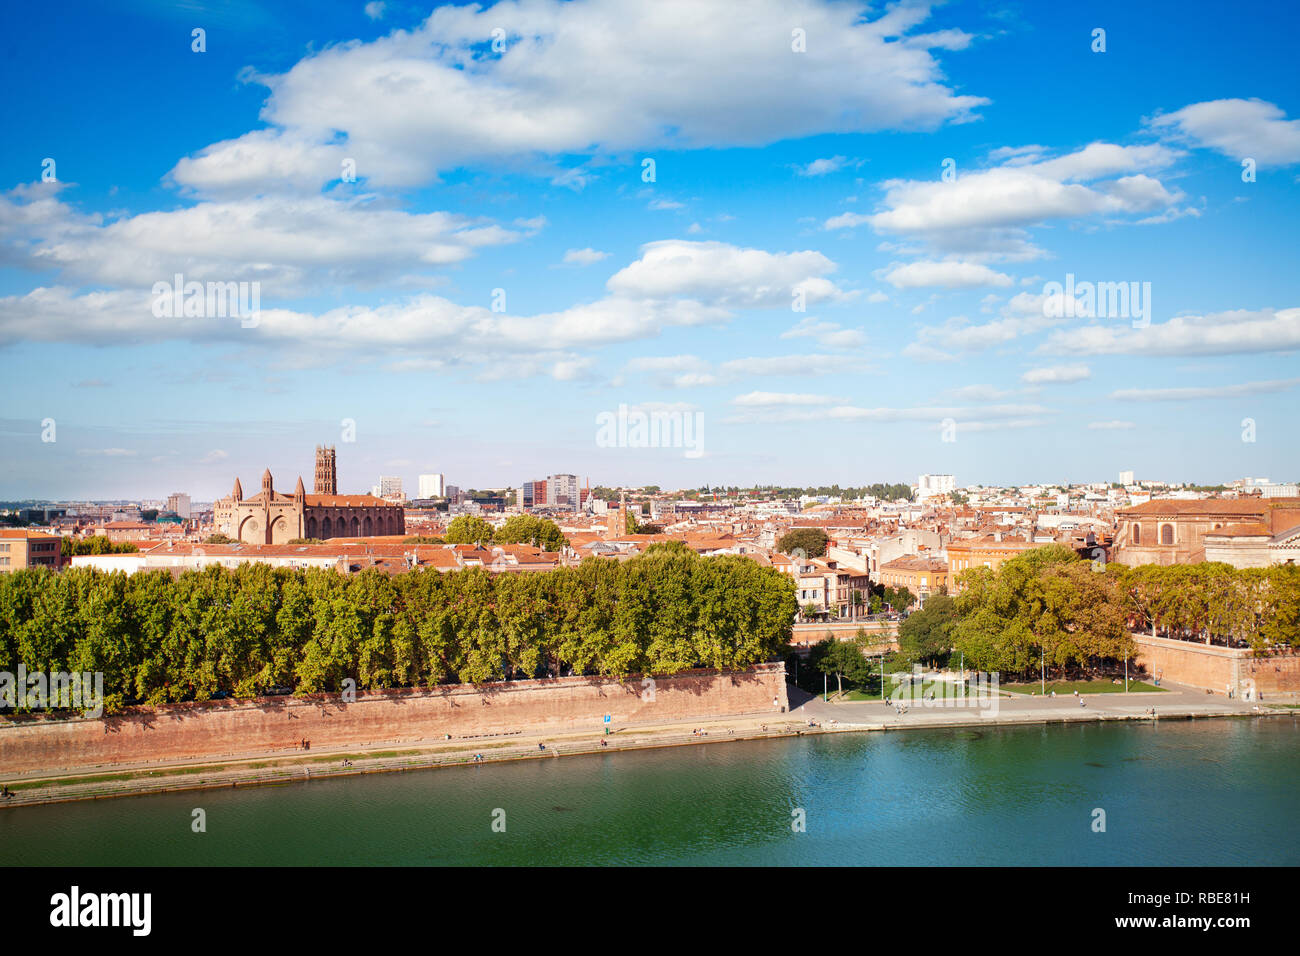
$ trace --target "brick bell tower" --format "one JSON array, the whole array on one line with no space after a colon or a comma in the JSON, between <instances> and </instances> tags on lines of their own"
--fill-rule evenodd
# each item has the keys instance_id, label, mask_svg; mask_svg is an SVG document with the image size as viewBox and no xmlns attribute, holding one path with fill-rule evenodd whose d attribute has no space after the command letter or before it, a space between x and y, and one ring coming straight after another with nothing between
<instances>
[{"instance_id":1,"label":"brick bell tower","mask_svg":"<svg viewBox=\"0 0 1300 956\"><path fill-rule=\"evenodd\" d=\"M323 495L337 495L336 461L336 453L334 447L316 446L315 455L314 494Z\"/></svg>"}]
</instances>

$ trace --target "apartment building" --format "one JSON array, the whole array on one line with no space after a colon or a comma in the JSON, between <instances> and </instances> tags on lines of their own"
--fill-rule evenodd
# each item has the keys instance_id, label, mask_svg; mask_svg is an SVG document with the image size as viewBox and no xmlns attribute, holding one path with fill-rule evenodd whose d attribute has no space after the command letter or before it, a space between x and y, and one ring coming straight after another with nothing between
<instances>
[{"instance_id":1,"label":"apartment building","mask_svg":"<svg viewBox=\"0 0 1300 956\"><path fill-rule=\"evenodd\" d=\"M814 617L823 620L847 620L866 614L869 604L869 578L864 574L841 566L833 560L798 558L777 554L771 557L772 566L795 579L797 591L796 596L801 614L811 607Z\"/></svg>"},{"instance_id":2,"label":"apartment building","mask_svg":"<svg viewBox=\"0 0 1300 956\"><path fill-rule=\"evenodd\" d=\"M947 546L949 580L951 584L950 591L960 590L960 573L975 567L984 567L997 571L1004 562L1040 545L1022 538L1006 536L999 532L988 535L950 541Z\"/></svg>"},{"instance_id":3,"label":"apartment building","mask_svg":"<svg viewBox=\"0 0 1300 956\"><path fill-rule=\"evenodd\" d=\"M923 606L930 595L937 593L946 593L949 589L950 574L948 561L938 556L908 556L894 559L881 566L876 580L880 585L898 588L905 588L918 598L913 606Z\"/></svg>"},{"instance_id":4,"label":"apartment building","mask_svg":"<svg viewBox=\"0 0 1300 956\"><path fill-rule=\"evenodd\" d=\"M0 533L0 572L43 567L58 570L63 564L60 535L24 529L2 529Z\"/></svg>"}]
</instances>

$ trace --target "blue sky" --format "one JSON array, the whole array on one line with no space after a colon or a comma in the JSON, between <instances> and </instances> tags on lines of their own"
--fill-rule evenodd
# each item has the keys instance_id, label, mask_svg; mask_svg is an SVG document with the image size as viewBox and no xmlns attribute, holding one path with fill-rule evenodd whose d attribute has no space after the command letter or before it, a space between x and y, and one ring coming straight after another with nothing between
<instances>
[{"instance_id":1,"label":"blue sky","mask_svg":"<svg viewBox=\"0 0 1300 956\"><path fill-rule=\"evenodd\" d=\"M1213 4L854 3L760 0L745 5L544 1L473 8L382 4L128 3L110 12L85 3L12 10L2 49L4 149L0 157L0 497L157 497L178 489L208 499L271 468L283 490L311 473L314 444L337 444L341 488L364 491L382 475L440 471L462 487L499 486L566 471L600 484L859 484L949 471L962 484L1113 480L1121 469L1149 478L1218 482L1244 476L1300 478L1300 320L1295 225L1300 205L1300 100L1291 45L1298 16L1284 3L1229 16ZM702 456L674 448L601 447L595 418L621 407L703 417ZM155 283L258 282L257 318L155 315ZM1151 283L1149 315L1057 314L1049 285L1075 281Z\"/></svg>"}]
</instances>

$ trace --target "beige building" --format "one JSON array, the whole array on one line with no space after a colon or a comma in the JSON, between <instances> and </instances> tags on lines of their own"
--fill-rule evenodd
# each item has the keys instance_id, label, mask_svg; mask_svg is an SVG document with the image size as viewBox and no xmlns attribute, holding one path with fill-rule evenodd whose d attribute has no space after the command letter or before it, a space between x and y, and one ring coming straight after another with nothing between
<instances>
[{"instance_id":1,"label":"beige building","mask_svg":"<svg viewBox=\"0 0 1300 956\"><path fill-rule=\"evenodd\" d=\"M2 529L0 533L0 572L42 567L58 570L63 563L61 537L55 534L24 529Z\"/></svg>"},{"instance_id":2,"label":"beige building","mask_svg":"<svg viewBox=\"0 0 1300 956\"><path fill-rule=\"evenodd\" d=\"M1275 533L1261 522L1247 524L1231 525L1207 533L1204 538L1205 561L1225 563L1239 569L1265 567L1282 564L1300 564L1300 524Z\"/></svg>"}]
</instances>

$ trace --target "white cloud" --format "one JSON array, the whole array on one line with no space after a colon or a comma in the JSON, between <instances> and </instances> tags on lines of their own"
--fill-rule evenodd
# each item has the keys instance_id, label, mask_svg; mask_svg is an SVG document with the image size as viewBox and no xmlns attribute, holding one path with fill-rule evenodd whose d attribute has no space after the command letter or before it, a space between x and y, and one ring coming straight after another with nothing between
<instances>
[{"instance_id":1,"label":"white cloud","mask_svg":"<svg viewBox=\"0 0 1300 956\"><path fill-rule=\"evenodd\" d=\"M992 385L982 384L977 384L948 389L947 394L959 401L985 402L990 401L997 401L1009 397L1013 392Z\"/></svg>"},{"instance_id":2,"label":"white cloud","mask_svg":"<svg viewBox=\"0 0 1300 956\"><path fill-rule=\"evenodd\" d=\"M1132 217L1162 213L1183 198L1182 193L1168 188L1147 173L1167 167L1180 153L1162 145L1126 146L1097 142L1059 158L1011 157L1006 164L989 169L958 173L956 180L891 180L884 182L883 210L867 217L848 213L828 220L824 226L830 230L869 223L876 231L922 240L941 253L991 261L1027 261L1043 255L1028 239L1027 228L1055 221L1100 217Z\"/></svg>"},{"instance_id":3,"label":"white cloud","mask_svg":"<svg viewBox=\"0 0 1300 956\"><path fill-rule=\"evenodd\" d=\"M955 261L920 261L894 267L883 274L882 278L898 288L922 288L926 287L971 288L986 286L1006 287L1013 284L1012 277L976 263Z\"/></svg>"},{"instance_id":4,"label":"white cloud","mask_svg":"<svg viewBox=\"0 0 1300 956\"><path fill-rule=\"evenodd\" d=\"M148 289L79 294L68 286L42 287L23 295L0 297L0 345L23 341L61 341L118 345L169 340L236 343L247 348L271 348L281 363L306 364L372 360L385 355L396 356L395 371L480 365L518 375L547 374L565 381L588 376L590 361L576 351L655 337L667 328L728 323L738 308L790 308L792 289L804 289L809 303L848 297L818 273L833 271L835 264L817 252L775 253L720 244L671 241L647 244L640 258L610 277L608 296L553 312L527 315L491 311L486 305L465 305L427 292L380 305L346 305L316 313L276 307L264 297L257 323L245 328L237 318L194 317L157 318ZM743 375L742 366L723 363L721 376ZM821 357L802 357L805 370ZM686 379L699 385L709 379Z\"/></svg>"},{"instance_id":5,"label":"white cloud","mask_svg":"<svg viewBox=\"0 0 1300 956\"><path fill-rule=\"evenodd\" d=\"M607 287L613 294L630 297L665 298L675 296L693 296L724 307L791 307L795 290L804 292L806 304L843 300L852 297L823 276L835 272L835 264L819 252L774 253L712 241L662 240L643 245L640 259L621 270L609 279Z\"/></svg>"},{"instance_id":6,"label":"white cloud","mask_svg":"<svg viewBox=\"0 0 1300 956\"><path fill-rule=\"evenodd\" d=\"M845 213L828 219L822 228L830 230L856 228L857 226L870 223L874 217L870 215L851 213Z\"/></svg>"},{"instance_id":7,"label":"white cloud","mask_svg":"<svg viewBox=\"0 0 1300 956\"><path fill-rule=\"evenodd\" d=\"M532 157L639 149L752 146L828 133L933 129L946 122L968 119L985 98L953 93L932 50L961 49L968 35L952 29L924 35L911 32L929 16L924 6L898 6L869 21L861 4L800 0L754 0L746 4L744 30L728 5L669 0L650 5L633 0L573 3L539 0L532 3L438 7L422 25L373 41L338 44L306 56L284 74L246 77L270 90L261 117L273 129L214 144L196 161L176 165L174 180L195 189L242 187L258 193L279 183L337 179L339 151L356 160L358 175L377 185L408 186L433 181L440 172L489 161L529 161ZM297 166L284 162L280 139L320 156ZM498 25L509 30L504 53L484 52L482 47ZM815 39L802 54L788 49L793 24ZM247 161L248 175L241 178L236 153ZM251 154L279 155L274 163Z\"/></svg>"},{"instance_id":8,"label":"white cloud","mask_svg":"<svg viewBox=\"0 0 1300 956\"><path fill-rule=\"evenodd\" d=\"M1123 389L1111 393L1110 398L1118 400L1141 401L1177 401L1244 397L1290 390L1300 384L1300 378L1261 381L1222 386L1195 386L1153 389Z\"/></svg>"},{"instance_id":9,"label":"white cloud","mask_svg":"<svg viewBox=\"0 0 1300 956\"><path fill-rule=\"evenodd\" d=\"M1000 427L1033 427L1045 423L1040 419L1031 419L1024 416L1050 414L1051 410L1039 405L1006 404L977 406L866 407L833 404L834 399L817 394L756 392L736 397L732 403L744 409L727 419L728 423L749 424L821 421L825 420L886 423L909 422L930 422L936 427L945 419L952 418L957 422L959 430L967 429L977 431Z\"/></svg>"},{"instance_id":10,"label":"white cloud","mask_svg":"<svg viewBox=\"0 0 1300 956\"><path fill-rule=\"evenodd\" d=\"M1239 310L1196 316L1177 317L1139 329L1118 325L1094 325L1054 332L1042 347L1041 351L1087 355L1143 354L1148 355L1221 355L1292 351L1300 348L1300 307L1281 310L1266 309L1255 311Z\"/></svg>"},{"instance_id":11,"label":"white cloud","mask_svg":"<svg viewBox=\"0 0 1300 956\"><path fill-rule=\"evenodd\" d=\"M1090 422L1087 427L1091 430L1130 430L1136 428L1136 423L1130 421L1116 420L1102 421Z\"/></svg>"},{"instance_id":12,"label":"white cloud","mask_svg":"<svg viewBox=\"0 0 1300 956\"><path fill-rule=\"evenodd\" d=\"M1147 121L1152 128L1169 132L1181 140L1212 149L1237 161L1250 157L1263 164L1288 165L1300 162L1300 120L1286 120L1285 112L1274 104L1262 100L1233 98L1195 103L1171 113L1157 116Z\"/></svg>"},{"instance_id":13,"label":"white cloud","mask_svg":"<svg viewBox=\"0 0 1300 956\"><path fill-rule=\"evenodd\" d=\"M609 252L598 251L589 247L581 249L570 249L565 252L563 259L564 264L590 265L603 260L609 256Z\"/></svg>"},{"instance_id":14,"label":"white cloud","mask_svg":"<svg viewBox=\"0 0 1300 956\"><path fill-rule=\"evenodd\" d=\"M861 329L844 329L837 323L822 321L809 317L802 320L790 329L781 334L781 338L813 338L824 347L849 349L860 348L867 343L866 333Z\"/></svg>"},{"instance_id":15,"label":"white cloud","mask_svg":"<svg viewBox=\"0 0 1300 956\"><path fill-rule=\"evenodd\" d=\"M319 196L201 202L188 208L138 214L104 222L96 216L85 216L49 195L26 203L18 190L0 196L0 221L12 224L0 235L12 249L11 255L33 268L58 268L65 279L139 288L183 274L187 281L260 281L263 299L319 291L320 284L365 284L408 279L428 287L434 280L431 273L465 261L481 248L517 242L546 220L521 220L524 231L507 229L488 221L445 212L409 213L367 200L338 201Z\"/></svg>"},{"instance_id":16,"label":"white cloud","mask_svg":"<svg viewBox=\"0 0 1300 956\"><path fill-rule=\"evenodd\" d=\"M738 396L732 399L733 404L741 406L756 406L761 407L798 405L802 406L811 405L827 405L843 402L844 399L826 395L802 393L779 393L757 391Z\"/></svg>"},{"instance_id":17,"label":"white cloud","mask_svg":"<svg viewBox=\"0 0 1300 956\"><path fill-rule=\"evenodd\" d=\"M1021 378L1023 382L1034 385L1047 384L1069 384L1085 380L1091 377L1091 370L1085 365L1062 365L1032 369L1024 373Z\"/></svg>"},{"instance_id":18,"label":"white cloud","mask_svg":"<svg viewBox=\"0 0 1300 956\"><path fill-rule=\"evenodd\" d=\"M1020 315L1008 310L1001 318L980 324L972 323L966 316L954 316L938 326L923 326L917 329L918 345L923 347L965 350L979 350L1011 342L1023 336L1036 333L1064 321L1037 314Z\"/></svg>"},{"instance_id":19,"label":"white cloud","mask_svg":"<svg viewBox=\"0 0 1300 956\"><path fill-rule=\"evenodd\" d=\"M364 12L367 17L373 20L379 20L383 18L385 11L386 4L380 0L371 0L371 2L366 3L364 7Z\"/></svg>"},{"instance_id":20,"label":"white cloud","mask_svg":"<svg viewBox=\"0 0 1300 956\"><path fill-rule=\"evenodd\" d=\"M842 170L849 162L846 157L837 155L829 158L816 159L804 166L797 166L796 170L800 176L809 177L819 177Z\"/></svg>"}]
</instances>

